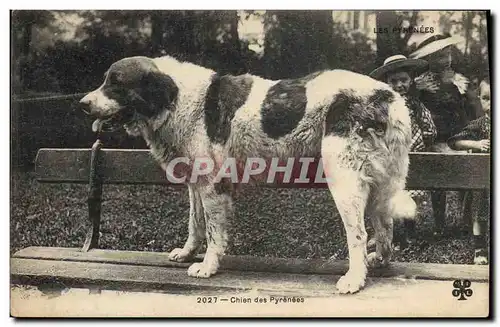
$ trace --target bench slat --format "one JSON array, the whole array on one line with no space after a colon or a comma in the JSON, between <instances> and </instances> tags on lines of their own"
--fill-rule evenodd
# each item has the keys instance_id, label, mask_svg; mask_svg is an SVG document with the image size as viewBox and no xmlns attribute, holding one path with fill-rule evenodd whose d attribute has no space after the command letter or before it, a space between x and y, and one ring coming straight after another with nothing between
<instances>
[{"instance_id":1,"label":"bench slat","mask_svg":"<svg viewBox=\"0 0 500 327\"><path fill-rule=\"evenodd\" d=\"M410 153L410 168L407 184L408 189L481 189L490 188L490 156L486 154ZM176 184L170 184L162 170L150 155L149 150L113 149L103 149L100 154L102 171L104 177L103 184L141 184L182 185ZM88 183L91 149L55 149L43 148L38 151L36 159L36 174L39 182L54 183ZM310 188L314 187L325 188L327 184L304 184L284 183L282 184L263 184L263 186L274 187ZM317 164L310 164L309 176L314 176L317 168Z\"/></svg>"},{"instance_id":2,"label":"bench slat","mask_svg":"<svg viewBox=\"0 0 500 327\"><path fill-rule=\"evenodd\" d=\"M171 293L190 293L197 296L204 291L211 295L226 294L228 299L232 296L238 296L238 292L255 290L262 294L310 297L324 297L339 296L335 288L335 284L339 277L334 275L313 275L278 273L222 271L208 279L188 277L186 269L148 266L128 265L87 262L74 262L11 258L11 277L13 282L28 285L37 285L57 282L68 287L87 287L92 286L104 289L118 289L122 291L140 291L161 290ZM443 283L450 292L449 298L455 300L451 295L452 281L441 281L383 278L376 278L368 277L364 291L355 294L357 298L368 300L381 296L388 297L389 293L394 296L402 297L401 291L408 287L412 287L416 290L423 287ZM488 284L483 282L473 282L475 294L478 288L486 290ZM429 296L425 292L421 292L425 296ZM384 293L379 293L382 288Z\"/></svg>"},{"instance_id":3,"label":"bench slat","mask_svg":"<svg viewBox=\"0 0 500 327\"><path fill-rule=\"evenodd\" d=\"M491 184L490 167L490 154L467 154L445 153L410 153L410 161L409 174L407 180L407 187L411 189L417 189L421 188L428 189L489 189Z\"/></svg>"},{"instance_id":4,"label":"bench slat","mask_svg":"<svg viewBox=\"0 0 500 327\"><path fill-rule=\"evenodd\" d=\"M188 268L191 263L176 263L168 260L168 253L162 252L148 252L93 249L87 252L72 248L40 247L29 247L16 252L13 256L14 258L25 259L50 260L80 262L150 266L169 268ZM348 268L348 262L344 260L300 259L265 257L225 255L221 263L221 269L232 271L303 274L326 275L344 275ZM392 262L388 268L372 270L368 274L373 277L391 277L424 279L443 280L468 279L472 281L489 281L489 267L477 265L459 265L423 263L412 263ZM204 256L198 255L195 261L202 261Z\"/></svg>"},{"instance_id":5,"label":"bench slat","mask_svg":"<svg viewBox=\"0 0 500 327\"><path fill-rule=\"evenodd\" d=\"M150 154L149 150L109 149L102 149L100 155L100 164L104 184L138 183L145 184L169 184L159 165L154 161ZM35 163L35 167L38 181L43 182L48 182L87 183L89 179L91 150L89 149L48 149L42 148L38 152Z\"/></svg>"}]
</instances>

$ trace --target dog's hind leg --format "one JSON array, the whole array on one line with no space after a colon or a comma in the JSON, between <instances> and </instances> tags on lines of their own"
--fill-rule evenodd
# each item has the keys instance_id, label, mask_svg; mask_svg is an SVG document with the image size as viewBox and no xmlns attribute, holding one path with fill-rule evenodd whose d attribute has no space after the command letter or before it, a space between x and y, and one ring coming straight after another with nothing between
<instances>
[{"instance_id":1,"label":"dog's hind leg","mask_svg":"<svg viewBox=\"0 0 500 327\"><path fill-rule=\"evenodd\" d=\"M375 231L376 248L376 252L373 252L368 255L368 266L371 268L386 267L390 262L392 254L393 228L394 219L401 220L401 219L410 220L414 219L416 214L416 205L408 192L402 189L404 184L404 179L399 179L393 176L389 176L389 179L373 188L370 197L371 200L368 209L370 218Z\"/></svg>"},{"instance_id":2,"label":"dog's hind leg","mask_svg":"<svg viewBox=\"0 0 500 327\"><path fill-rule=\"evenodd\" d=\"M233 218L233 202L230 194L225 192L219 193L213 185L203 187L201 191L201 197L204 209L206 228L207 250L203 262L199 263L195 263L190 266L188 270L188 275L194 277L207 278L216 273L219 267L220 261L225 252L228 242L228 237L227 228L228 222Z\"/></svg>"},{"instance_id":3,"label":"dog's hind leg","mask_svg":"<svg viewBox=\"0 0 500 327\"><path fill-rule=\"evenodd\" d=\"M374 236L376 247L376 252L369 253L368 258L368 266L371 268L375 268L384 267L388 265L392 255L393 225L393 218L390 213L389 206L389 198L387 194L387 190L379 189L375 189L371 194L371 200L368 209L369 215L374 231Z\"/></svg>"},{"instance_id":4,"label":"dog's hind leg","mask_svg":"<svg viewBox=\"0 0 500 327\"><path fill-rule=\"evenodd\" d=\"M203 206L200 193L193 185L188 184L190 204L189 221L188 229L189 233L188 238L183 248L176 248L170 252L169 257L170 260L180 262L184 262L191 261L194 255L196 255L199 248L205 239L205 222Z\"/></svg>"},{"instance_id":5,"label":"dog's hind leg","mask_svg":"<svg viewBox=\"0 0 500 327\"><path fill-rule=\"evenodd\" d=\"M354 293L360 290L364 286L367 273L367 252L366 247L367 235L365 227L364 216L369 190L369 185L363 180L358 166L363 162L356 158L354 153L350 152L345 138L334 136L327 136L322 143L322 162L329 189L332 195L343 222L346 232L349 255L349 269L347 273L339 279L336 286L340 293Z\"/></svg>"}]
</instances>

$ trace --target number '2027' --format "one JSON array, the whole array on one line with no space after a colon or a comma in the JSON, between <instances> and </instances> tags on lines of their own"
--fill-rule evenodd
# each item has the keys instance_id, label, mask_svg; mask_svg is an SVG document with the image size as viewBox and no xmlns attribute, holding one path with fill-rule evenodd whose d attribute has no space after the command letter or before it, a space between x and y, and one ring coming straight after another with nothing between
<instances>
[{"instance_id":1,"label":"number '2027'","mask_svg":"<svg viewBox=\"0 0 500 327\"><path fill-rule=\"evenodd\" d=\"M197 303L217 303L217 297L197 297Z\"/></svg>"}]
</instances>

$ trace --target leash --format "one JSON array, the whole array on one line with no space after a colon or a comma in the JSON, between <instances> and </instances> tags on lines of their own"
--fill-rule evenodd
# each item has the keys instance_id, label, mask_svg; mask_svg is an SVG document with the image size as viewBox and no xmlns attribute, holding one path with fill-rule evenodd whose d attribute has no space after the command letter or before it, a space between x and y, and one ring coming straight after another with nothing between
<instances>
[{"instance_id":1,"label":"leash","mask_svg":"<svg viewBox=\"0 0 500 327\"><path fill-rule=\"evenodd\" d=\"M100 139L101 130L99 128L96 132L96 141L93 143L91 151L89 171L89 177L87 201L88 209L88 218L92 226L88 229L85 241L82 250L83 252L87 252L92 249L98 248L99 243L101 215L102 199L102 180L101 151L103 144ZM88 93L76 93L72 94L48 96L18 99L12 98L11 101L15 103L27 103L41 101L66 100L85 96Z\"/></svg>"},{"instance_id":2,"label":"leash","mask_svg":"<svg viewBox=\"0 0 500 327\"><path fill-rule=\"evenodd\" d=\"M100 139L100 131L97 131L97 138L92 147L90 161L89 181L87 202L88 204L88 217L92 225L88 230L82 251L87 252L91 249L98 248L100 232L101 211L102 203L102 185L101 156L101 151L103 144Z\"/></svg>"},{"instance_id":3,"label":"leash","mask_svg":"<svg viewBox=\"0 0 500 327\"><path fill-rule=\"evenodd\" d=\"M85 96L88 93L73 93L75 94L58 95L50 96L46 96L29 98L25 98L17 99L13 97L11 100L16 103L23 103L41 101L63 100L77 98Z\"/></svg>"}]
</instances>

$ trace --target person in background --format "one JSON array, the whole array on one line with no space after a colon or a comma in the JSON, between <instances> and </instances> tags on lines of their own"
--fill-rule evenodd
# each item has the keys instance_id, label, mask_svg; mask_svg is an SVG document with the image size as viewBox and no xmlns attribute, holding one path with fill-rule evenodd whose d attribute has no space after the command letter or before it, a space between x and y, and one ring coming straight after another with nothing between
<instances>
[{"instance_id":1,"label":"person in background","mask_svg":"<svg viewBox=\"0 0 500 327\"><path fill-rule=\"evenodd\" d=\"M456 72L454 68L457 62L455 46L460 40L447 34L438 34L425 39L409 57L415 59L425 59L429 64L429 70L415 78L415 86L419 91L419 98L432 113L432 117L437 129L437 134L435 143L431 149L432 152L455 152L448 145L447 140L458 132L469 122L481 116L482 112L475 92L469 92L470 84L468 79L463 75ZM446 191L436 191L431 193L437 235L443 232L446 210ZM463 202L463 212L464 216L470 215L471 205L471 197L465 192L459 192L459 201Z\"/></svg>"},{"instance_id":2,"label":"person in background","mask_svg":"<svg viewBox=\"0 0 500 327\"><path fill-rule=\"evenodd\" d=\"M404 55L398 54L385 59L383 65L372 71L369 75L374 78L384 82L388 84L405 99L407 106L410 110L410 114L412 135L412 140L410 148L410 152L419 152L428 151L433 144L437 133L435 125L430 112L422 102L418 99L418 95L415 91L413 80L417 74L428 68L427 61L420 59L408 59ZM400 241L400 246L405 247L415 236L415 220L404 220L404 236ZM417 204L421 202L425 195L425 191L415 190L411 190L410 194Z\"/></svg>"},{"instance_id":3,"label":"person in background","mask_svg":"<svg viewBox=\"0 0 500 327\"><path fill-rule=\"evenodd\" d=\"M451 149L460 150L469 150L475 153L490 153L490 147L491 126L490 109L490 84L486 81L481 81L479 88L479 94L481 105L484 115L477 119L472 121L461 131L457 134L449 138L447 142ZM488 264L488 251L486 245L485 233L489 219L489 205L490 199L489 194L489 190L483 191L473 191L472 196L473 210L472 209L474 244L474 264Z\"/></svg>"}]
</instances>

